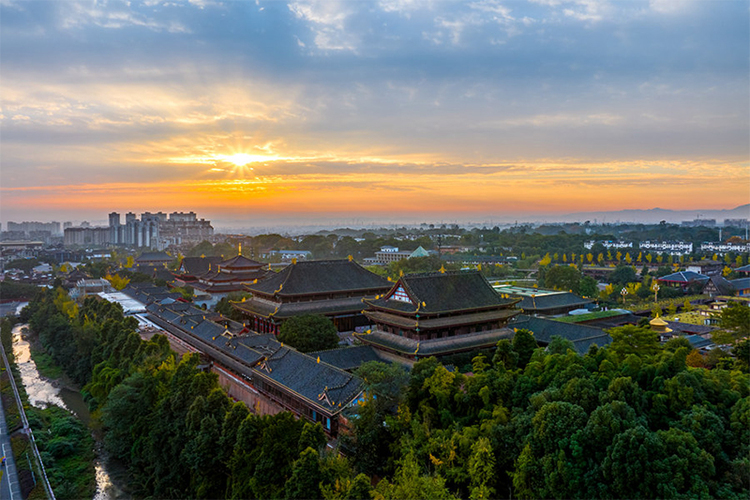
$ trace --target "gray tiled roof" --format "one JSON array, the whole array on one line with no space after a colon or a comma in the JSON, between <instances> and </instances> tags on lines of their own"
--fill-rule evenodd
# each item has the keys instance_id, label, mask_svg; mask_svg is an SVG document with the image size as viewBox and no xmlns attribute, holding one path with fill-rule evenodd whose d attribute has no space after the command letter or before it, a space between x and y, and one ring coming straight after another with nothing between
<instances>
[{"instance_id":1,"label":"gray tiled roof","mask_svg":"<svg viewBox=\"0 0 750 500\"><path fill-rule=\"evenodd\" d=\"M673 273L656 279L659 281L667 281L685 283L691 283L695 281L705 281L711 279L708 276L697 273L693 271L682 271Z\"/></svg>"},{"instance_id":2,"label":"gray tiled roof","mask_svg":"<svg viewBox=\"0 0 750 500\"><path fill-rule=\"evenodd\" d=\"M728 280L722 276L718 274L710 277L710 282L716 289L719 295L733 295L736 291L736 289L732 282Z\"/></svg>"},{"instance_id":3,"label":"gray tiled roof","mask_svg":"<svg viewBox=\"0 0 750 500\"><path fill-rule=\"evenodd\" d=\"M739 278L741 279L730 280L730 282L735 289L738 290L743 290L750 289L750 278Z\"/></svg>"},{"instance_id":4,"label":"gray tiled roof","mask_svg":"<svg viewBox=\"0 0 750 500\"><path fill-rule=\"evenodd\" d=\"M374 322L379 323L383 323L396 326L400 328L413 329L418 328L424 330L446 327L456 325L467 325L483 323L498 320L506 320L521 312L513 309L495 309L487 311L473 312L455 315L436 317L427 317L424 319L419 319L409 316L404 316L383 311L377 310L366 310L364 314Z\"/></svg>"},{"instance_id":5,"label":"gray tiled roof","mask_svg":"<svg viewBox=\"0 0 750 500\"><path fill-rule=\"evenodd\" d=\"M312 352L307 353L310 357L315 358L320 357L321 361L337 367L341 369L349 371L357 368L366 362L373 361L385 361L379 357L374 349L368 345L357 346L333 349L329 350Z\"/></svg>"},{"instance_id":6,"label":"gray tiled roof","mask_svg":"<svg viewBox=\"0 0 750 500\"><path fill-rule=\"evenodd\" d=\"M517 318L507 326L520 329L527 329L533 332L536 340L544 344L548 344L554 335L572 341L577 352L581 354L585 353L591 344L595 344L601 347L610 344L612 341L611 337L601 329L595 327L570 323L565 323L544 318L526 316L524 315Z\"/></svg>"},{"instance_id":7,"label":"gray tiled roof","mask_svg":"<svg viewBox=\"0 0 750 500\"><path fill-rule=\"evenodd\" d=\"M715 345L710 339L706 339L697 335L687 335L685 338L689 341L694 348L698 349L705 348L709 348Z\"/></svg>"},{"instance_id":8,"label":"gray tiled roof","mask_svg":"<svg viewBox=\"0 0 750 500\"><path fill-rule=\"evenodd\" d=\"M735 269L736 272L750 273L750 264L743 266Z\"/></svg>"},{"instance_id":9,"label":"gray tiled roof","mask_svg":"<svg viewBox=\"0 0 750 500\"><path fill-rule=\"evenodd\" d=\"M578 307L592 303L592 300L582 298L570 292L559 292L561 293L541 294L534 297L524 296L517 307L525 311L542 311L561 308L571 308Z\"/></svg>"},{"instance_id":10,"label":"gray tiled roof","mask_svg":"<svg viewBox=\"0 0 750 500\"><path fill-rule=\"evenodd\" d=\"M144 252L135 259L135 263L144 262L154 261L163 262L170 262L174 259L164 252Z\"/></svg>"},{"instance_id":11,"label":"gray tiled roof","mask_svg":"<svg viewBox=\"0 0 750 500\"><path fill-rule=\"evenodd\" d=\"M220 265L222 268L237 269L259 269L265 266L263 264L254 260L248 258L241 255L236 256L221 262Z\"/></svg>"},{"instance_id":12,"label":"gray tiled roof","mask_svg":"<svg viewBox=\"0 0 750 500\"><path fill-rule=\"evenodd\" d=\"M317 261L302 261L289 265L276 274L268 277L257 284L247 285L249 292L270 295L289 296L351 291L362 291L373 294L381 292L390 287L390 283L385 279L365 269L355 262L347 260L321 260Z\"/></svg>"},{"instance_id":13,"label":"gray tiled roof","mask_svg":"<svg viewBox=\"0 0 750 500\"><path fill-rule=\"evenodd\" d=\"M374 307L394 310L403 312L414 313L418 310L420 315L427 315L466 310L471 310L509 306L517 301L505 299L496 292L479 271L456 272L411 274L401 277L385 296L389 296L401 285L414 303L410 304L402 301L382 298L366 301Z\"/></svg>"},{"instance_id":14,"label":"gray tiled roof","mask_svg":"<svg viewBox=\"0 0 750 500\"><path fill-rule=\"evenodd\" d=\"M317 362L316 358L306 355L288 347L282 347L262 363L253 368L254 373L270 379L300 395L309 401L332 413L336 413L345 407L363 391L363 384L361 379L345 371L323 362Z\"/></svg>"},{"instance_id":15,"label":"gray tiled roof","mask_svg":"<svg viewBox=\"0 0 750 500\"><path fill-rule=\"evenodd\" d=\"M441 355L463 351L492 347L500 340L513 337L513 331L508 328L454 336L445 338L420 341L377 330L369 334L355 334L356 337L365 343L393 350L409 356L416 355L423 357L433 355Z\"/></svg>"},{"instance_id":16,"label":"gray tiled roof","mask_svg":"<svg viewBox=\"0 0 750 500\"><path fill-rule=\"evenodd\" d=\"M361 312L366 306L360 297L346 297L346 298L311 301L287 302L280 302L272 304L255 298L250 298L242 302L233 303L234 307L241 311L265 317L273 316L280 319L307 314L321 314L325 315L340 314L356 314Z\"/></svg>"},{"instance_id":17,"label":"gray tiled roof","mask_svg":"<svg viewBox=\"0 0 750 500\"><path fill-rule=\"evenodd\" d=\"M195 276L200 276L208 272L210 267L217 267L221 262L221 257L184 257L180 267L182 269L184 274Z\"/></svg>"},{"instance_id":18,"label":"gray tiled roof","mask_svg":"<svg viewBox=\"0 0 750 500\"><path fill-rule=\"evenodd\" d=\"M674 321L667 321L669 327L673 332L677 333L690 334L694 334L699 335L708 334L718 329L712 326L704 325L698 325Z\"/></svg>"},{"instance_id":19,"label":"gray tiled roof","mask_svg":"<svg viewBox=\"0 0 750 500\"><path fill-rule=\"evenodd\" d=\"M195 347L202 351L201 342L207 344L218 351L216 355L227 357L228 362L237 363L246 374L261 377L289 392L307 400L307 404L315 406L331 414L338 413L362 392L363 386L361 379L337 367L282 345L273 335L261 335L253 333L237 336L225 335L226 328L212 321L205 312L188 304L159 305L154 303L147 307L150 316L188 335L188 338L195 338Z\"/></svg>"}]
</instances>

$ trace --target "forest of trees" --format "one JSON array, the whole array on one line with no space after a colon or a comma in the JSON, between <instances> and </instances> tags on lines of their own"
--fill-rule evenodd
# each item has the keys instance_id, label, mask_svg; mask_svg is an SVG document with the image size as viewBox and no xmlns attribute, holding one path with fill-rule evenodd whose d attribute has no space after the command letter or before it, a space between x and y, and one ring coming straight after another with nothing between
<instances>
[{"instance_id":1,"label":"forest of trees","mask_svg":"<svg viewBox=\"0 0 750 500\"><path fill-rule=\"evenodd\" d=\"M242 403L233 403L218 385L215 375L198 370L199 358L190 354L178 362L163 335L144 342L135 331L134 320L122 317L121 307L89 297L79 308L61 291L45 291L24 312L53 358L80 384L103 425L107 449L129 466L135 495L165 498L315 498L338 499L371 498L658 498L695 497L747 498L750 486L750 376L741 358L710 370L687 366L688 346L676 340L660 347L655 337L636 327L613 331L614 344L604 350L594 347L582 357L557 336L546 349L538 348L532 334L519 330L512 342L502 340L491 354L474 357L470 375L452 371L431 358L417 362L410 373L395 364L367 363L358 370L367 387L367 399L350 417L353 433L340 439L345 458L327 448L322 429L285 413L273 416L254 416Z\"/></svg>"}]
</instances>

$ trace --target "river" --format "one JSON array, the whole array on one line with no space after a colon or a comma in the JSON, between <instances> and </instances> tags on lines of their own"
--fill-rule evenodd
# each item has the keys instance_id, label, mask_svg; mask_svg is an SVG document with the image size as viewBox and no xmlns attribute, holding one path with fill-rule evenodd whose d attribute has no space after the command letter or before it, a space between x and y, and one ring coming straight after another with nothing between
<instances>
[{"instance_id":1,"label":"river","mask_svg":"<svg viewBox=\"0 0 750 500\"><path fill-rule=\"evenodd\" d=\"M88 408L79 391L72 382L64 377L60 379L51 380L41 376L30 354L30 343L25 339L26 324L19 324L13 328L13 351L20 374L31 405L40 408L45 408L50 405L55 405L65 409L78 417L84 424L89 425L90 415ZM121 500L131 498L123 489L126 481L126 472L124 466L109 456L95 432L96 443L95 452L97 457L94 462L97 487L94 500Z\"/></svg>"}]
</instances>

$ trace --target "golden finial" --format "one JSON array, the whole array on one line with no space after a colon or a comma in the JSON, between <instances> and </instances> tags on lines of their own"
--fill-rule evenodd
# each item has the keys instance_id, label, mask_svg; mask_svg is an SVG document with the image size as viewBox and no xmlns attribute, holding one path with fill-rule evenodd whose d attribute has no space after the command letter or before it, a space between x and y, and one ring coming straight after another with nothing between
<instances>
[{"instance_id":1,"label":"golden finial","mask_svg":"<svg viewBox=\"0 0 750 500\"><path fill-rule=\"evenodd\" d=\"M205 258L205 254L201 254L200 258L201 256L201 258Z\"/></svg>"},{"instance_id":2,"label":"golden finial","mask_svg":"<svg viewBox=\"0 0 750 500\"><path fill-rule=\"evenodd\" d=\"M443 274L447 271L446 270L444 266L445 265L441 265L441 269L440 267L439 271L442 275Z\"/></svg>"},{"instance_id":3,"label":"golden finial","mask_svg":"<svg viewBox=\"0 0 750 500\"><path fill-rule=\"evenodd\" d=\"M389 277L387 277L387 279L390 283L392 280L392 279L389 275Z\"/></svg>"},{"instance_id":4,"label":"golden finial","mask_svg":"<svg viewBox=\"0 0 750 500\"><path fill-rule=\"evenodd\" d=\"M317 359L317 363L320 363L320 358L318 355Z\"/></svg>"},{"instance_id":5,"label":"golden finial","mask_svg":"<svg viewBox=\"0 0 750 500\"><path fill-rule=\"evenodd\" d=\"M238 247L238 256L241 256L242 254L241 242L239 242Z\"/></svg>"},{"instance_id":6,"label":"golden finial","mask_svg":"<svg viewBox=\"0 0 750 500\"><path fill-rule=\"evenodd\" d=\"M402 277L404 276L404 274L403 270L400 270L399 272L399 276Z\"/></svg>"},{"instance_id":7,"label":"golden finial","mask_svg":"<svg viewBox=\"0 0 750 500\"><path fill-rule=\"evenodd\" d=\"M253 284L257 284L258 283L258 279L256 279L258 278L254 279Z\"/></svg>"},{"instance_id":8,"label":"golden finial","mask_svg":"<svg viewBox=\"0 0 750 500\"><path fill-rule=\"evenodd\" d=\"M293 264L291 265L296 265L297 261L297 258L292 258L291 263Z\"/></svg>"},{"instance_id":9,"label":"golden finial","mask_svg":"<svg viewBox=\"0 0 750 500\"><path fill-rule=\"evenodd\" d=\"M351 261L349 262L353 261L353 257L352 255L348 255L348 261Z\"/></svg>"}]
</instances>

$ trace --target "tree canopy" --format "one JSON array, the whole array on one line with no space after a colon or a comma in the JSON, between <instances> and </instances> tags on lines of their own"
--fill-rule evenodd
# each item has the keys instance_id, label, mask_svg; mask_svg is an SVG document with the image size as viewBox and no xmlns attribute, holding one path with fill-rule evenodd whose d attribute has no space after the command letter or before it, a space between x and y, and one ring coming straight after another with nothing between
<instances>
[{"instance_id":1,"label":"tree canopy","mask_svg":"<svg viewBox=\"0 0 750 500\"><path fill-rule=\"evenodd\" d=\"M324 316L318 315L303 315L293 317L285 320L280 329L278 337L279 341L286 343L298 350L304 352L332 349L338 346L339 339L336 328L332 321Z\"/></svg>"}]
</instances>

